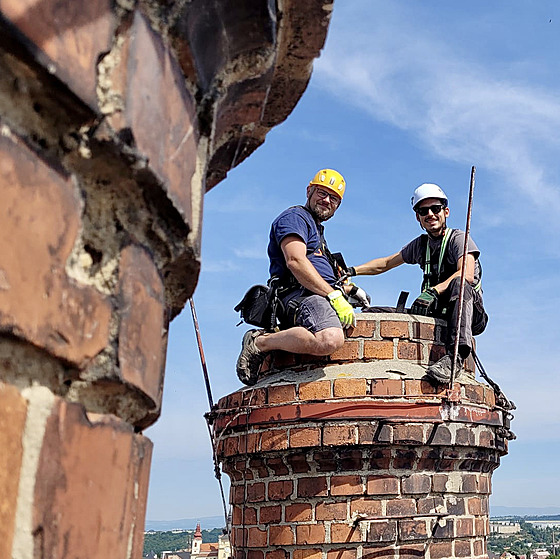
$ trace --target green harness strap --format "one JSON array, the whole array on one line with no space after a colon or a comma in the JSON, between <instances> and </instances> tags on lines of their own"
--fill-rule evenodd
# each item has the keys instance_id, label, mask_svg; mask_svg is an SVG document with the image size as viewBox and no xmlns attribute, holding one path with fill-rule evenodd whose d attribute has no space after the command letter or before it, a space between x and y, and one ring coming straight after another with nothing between
<instances>
[{"instance_id":1,"label":"green harness strap","mask_svg":"<svg viewBox=\"0 0 560 559\"><path fill-rule=\"evenodd\" d=\"M424 282L423 291L431 287L430 283L431 259L431 252L428 238L428 242L426 244L426 253L424 269L424 276L425 280ZM438 266L437 273L438 281L440 273L446 248L453 229L447 228L444 235L440 248Z\"/></svg>"},{"instance_id":2,"label":"green harness strap","mask_svg":"<svg viewBox=\"0 0 560 559\"><path fill-rule=\"evenodd\" d=\"M447 228L444 235L440 248L437 272L438 283L439 281L440 271L441 271L443 260L449 239L454 230L454 229ZM423 291L431 287L430 283L431 253L428 239L426 246L426 253L424 269L424 280ZM481 291L481 278L477 284L472 287L474 291Z\"/></svg>"}]
</instances>

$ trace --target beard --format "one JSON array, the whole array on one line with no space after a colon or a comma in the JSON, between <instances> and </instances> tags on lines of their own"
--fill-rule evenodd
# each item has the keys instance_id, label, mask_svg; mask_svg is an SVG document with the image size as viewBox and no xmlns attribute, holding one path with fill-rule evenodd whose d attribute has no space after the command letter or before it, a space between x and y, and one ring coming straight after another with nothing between
<instances>
[{"instance_id":1,"label":"beard","mask_svg":"<svg viewBox=\"0 0 560 559\"><path fill-rule=\"evenodd\" d=\"M315 218L318 222L322 222L326 221L331 218L334 214L337 208L328 207L328 208L321 206L317 203L311 206L310 200L307 201L307 207L311 213Z\"/></svg>"}]
</instances>

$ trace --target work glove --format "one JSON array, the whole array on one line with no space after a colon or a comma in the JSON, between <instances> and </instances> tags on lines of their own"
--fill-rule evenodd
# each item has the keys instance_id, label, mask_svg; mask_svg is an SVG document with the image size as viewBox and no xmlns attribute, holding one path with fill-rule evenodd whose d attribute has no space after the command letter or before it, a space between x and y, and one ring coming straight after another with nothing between
<instances>
[{"instance_id":1,"label":"work glove","mask_svg":"<svg viewBox=\"0 0 560 559\"><path fill-rule=\"evenodd\" d=\"M344 329L350 326L355 326L356 321L353 309L340 290L336 289L327 295L327 298L336 312Z\"/></svg>"},{"instance_id":2,"label":"work glove","mask_svg":"<svg viewBox=\"0 0 560 559\"><path fill-rule=\"evenodd\" d=\"M419 295L413 303L411 307L411 313L414 314L427 316L433 313L436 307L438 299L438 292L433 288L428 288Z\"/></svg>"},{"instance_id":3,"label":"work glove","mask_svg":"<svg viewBox=\"0 0 560 559\"><path fill-rule=\"evenodd\" d=\"M355 276L357 275L356 271L354 267L348 267L345 271L340 278L340 282L344 282L346 280L350 277Z\"/></svg>"},{"instance_id":4,"label":"work glove","mask_svg":"<svg viewBox=\"0 0 560 559\"><path fill-rule=\"evenodd\" d=\"M358 307L365 308L370 306L371 302L371 297L361 288L350 282L350 289L348 292L348 302L354 307Z\"/></svg>"}]
</instances>

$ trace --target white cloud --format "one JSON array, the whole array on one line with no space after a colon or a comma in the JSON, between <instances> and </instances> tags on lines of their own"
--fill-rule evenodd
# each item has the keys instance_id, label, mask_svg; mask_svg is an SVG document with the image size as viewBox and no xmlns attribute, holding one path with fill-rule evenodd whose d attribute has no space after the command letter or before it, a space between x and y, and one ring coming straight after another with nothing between
<instances>
[{"instance_id":1,"label":"white cloud","mask_svg":"<svg viewBox=\"0 0 560 559\"><path fill-rule=\"evenodd\" d=\"M534 209L545 209L549 212L560 213L560 190L557 183L560 175L557 152L560 145L560 101L557 94L537 85L529 85L504 75L498 75L481 61L470 60L434 35L430 37L423 26L407 20L404 13L394 13L375 21L367 20L367 32L362 31L363 25L355 20L348 21L331 41L336 42L316 64L315 73L316 84L330 91L340 99L361 109L375 119L389 123L416 136L427 149L446 159L480 166L501 176L504 186L503 197L509 199L519 196L521 205L530 202ZM552 219L545 226L558 227Z\"/></svg>"}]
</instances>

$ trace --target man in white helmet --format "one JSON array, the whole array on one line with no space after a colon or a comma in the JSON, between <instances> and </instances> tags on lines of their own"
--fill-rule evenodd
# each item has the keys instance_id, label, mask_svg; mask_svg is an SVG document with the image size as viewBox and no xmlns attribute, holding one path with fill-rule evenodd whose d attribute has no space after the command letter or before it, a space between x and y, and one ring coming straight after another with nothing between
<instances>
[{"instance_id":1,"label":"man in white helmet","mask_svg":"<svg viewBox=\"0 0 560 559\"><path fill-rule=\"evenodd\" d=\"M279 294L292 320L292 326L278 332L268 333L255 329L245 332L236 368L239 379L245 384L252 385L256 383L261 365L267 353L276 350L315 355L330 355L344 344L344 329L355 324L354 310L346 298L351 294L361 307L369 304L364 291L352 285L337 286L340 275L325 242L322 223L332 217L341 203L345 190L345 180L337 171L330 169L321 169L307 186L307 201L305 206L293 206L281 213L272 223L268 248L271 277L279 278L280 286Z\"/></svg>"},{"instance_id":2,"label":"man in white helmet","mask_svg":"<svg viewBox=\"0 0 560 559\"><path fill-rule=\"evenodd\" d=\"M426 182L415 189L411 202L418 221L426 233L416 238L406 245L398 252L389 256L372 260L364 264L349 269L351 275L376 275L394 268L404 263L420 265L424 272L422 292L412 305L410 313L446 318L447 325L446 355L427 369L428 378L445 385L450 381L453 350L457 334L456 330L461 269L463 260L464 240L464 231L447 228L446 220L450 213L448 206L448 198L438 185ZM470 237L467 249L466 274L463 311L459 332L459 353L456 365L456 376L460 372L464 361L471 352L472 336L484 332L488 319L483 304L481 285L481 268L479 262L480 251Z\"/></svg>"}]
</instances>

